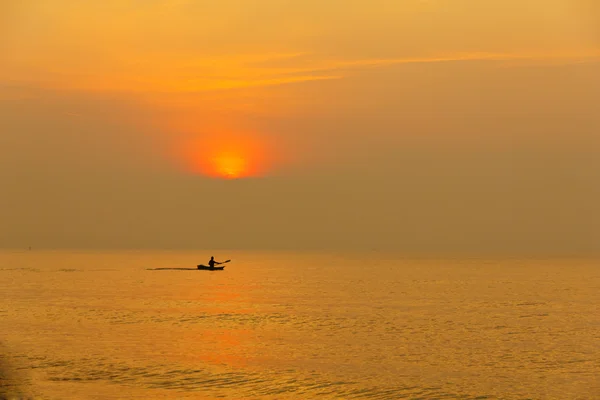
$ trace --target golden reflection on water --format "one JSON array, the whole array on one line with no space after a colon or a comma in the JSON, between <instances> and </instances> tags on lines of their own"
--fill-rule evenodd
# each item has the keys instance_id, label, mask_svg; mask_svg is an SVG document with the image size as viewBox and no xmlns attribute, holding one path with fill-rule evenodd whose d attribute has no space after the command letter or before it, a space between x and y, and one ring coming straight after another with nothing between
<instances>
[{"instance_id":1,"label":"golden reflection on water","mask_svg":"<svg viewBox=\"0 0 600 400\"><path fill-rule=\"evenodd\" d=\"M591 398L600 391L600 352L598 342L600 335L600 273L598 260L413 260L371 255L315 255L236 253L225 271L147 270L166 266L187 267L198 263L196 253L6 253L0 253L0 332L5 370L20 371L11 378L11 388L46 399L189 398L378 398ZM320 267L313 267L306 260L320 258Z\"/></svg>"},{"instance_id":2,"label":"golden reflection on water","mask_svg":"<svg viewBox=\"0 0 600 400\"><path fill-rule=\"evenodd\" d=\"M203 351L198 354L190 355L190 360L185 360L200 364L222 365L237 368L243 368L248 367L248 361L252 356L251 352L253 348L251 345L251 331L246 329L231 329L229 330L205 330L197 334L189 335L188 340L198 340L207 342L207 346Z\"/></svg>"}]
</instances>

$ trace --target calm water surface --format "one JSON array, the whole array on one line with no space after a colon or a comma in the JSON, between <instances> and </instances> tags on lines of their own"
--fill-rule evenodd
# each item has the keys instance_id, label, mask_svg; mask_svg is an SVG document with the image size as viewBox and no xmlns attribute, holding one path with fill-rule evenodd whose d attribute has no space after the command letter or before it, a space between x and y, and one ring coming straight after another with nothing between
<instances>
[{"instance_id":1,"label":"calm water surface","mask_svg":"<svg viewBox=\"0 0 600 400\"><path fill-rule=\"evenodd\" d=\"M81 399L338 399L600 399L600 262L596 260L416 260L373 254L224 253L224 257L235 260L222 271L153 270L157 268L193 268L211 254L175 252L109 252L0 252L0 398Z\"/></svg>"}]
</instances>

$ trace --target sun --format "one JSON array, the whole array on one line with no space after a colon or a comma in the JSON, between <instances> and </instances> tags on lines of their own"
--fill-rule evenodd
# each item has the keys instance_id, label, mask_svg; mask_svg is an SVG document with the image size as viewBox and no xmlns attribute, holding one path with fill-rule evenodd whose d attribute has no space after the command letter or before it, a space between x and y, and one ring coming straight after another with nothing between
<instances>
[{"instance_id":1,"label":"sun","mask_svg":"<svg viewBox=\"0 0 600 400\"><path fill-rule=\"evenodd\" d=\"M234 179L238 178L243 177L245 173L248 173L248 163L242 156L238 156L229 154L217 155L213 160L213 169L215 174L223 178L230 179Z\"/></svg>"},{"instance_id":2,"label":"sun","mask_svg":"<svg viewBox=\"0 0 600 400\"><path fill-rule=\"evenodd\" d=\"M183 162L186 170L191 173L219 179L237 179L264 176L272 166L273 151L268 151L266 143L260 140L258 135L220 134L195 139L180 143L179 160Z\"/></svg>"}]
</instances>

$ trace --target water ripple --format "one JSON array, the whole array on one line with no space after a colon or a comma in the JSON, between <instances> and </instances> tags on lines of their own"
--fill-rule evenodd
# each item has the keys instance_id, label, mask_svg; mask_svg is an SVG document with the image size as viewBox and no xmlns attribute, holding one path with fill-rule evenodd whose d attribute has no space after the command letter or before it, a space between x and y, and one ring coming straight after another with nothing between
<instances>
[{"instance_id":1,"label":"water ripple","mask_svg":"<svg viewBox=\"0 0 600 400\"><path fill-rule=\"evenodd\" d=\"M423 387L412 385L375 386L365 387L358 381L328 379L325 375L312 374L307 376L294 372L294 376L290 376L291 372L282 372L274 371L264 372L232 371L215 373L209 369L171 368L165 364L159 364L143 366L135 366L103 359L55 360L48 360L43 358L30 358L31 369L44 368L48 375L47 380L53 382L81 382L104 381L116 384L127 384L149 389L182 390L192 392L202 392L217 396L225 395L233 390L244 398L276 398L289 395L295 396L358 399L395 399L408 398L439 399L491 399L492 397L482 396L474 397L458 393L446 392L442 387Z\"/></svg>"}]
</instances>

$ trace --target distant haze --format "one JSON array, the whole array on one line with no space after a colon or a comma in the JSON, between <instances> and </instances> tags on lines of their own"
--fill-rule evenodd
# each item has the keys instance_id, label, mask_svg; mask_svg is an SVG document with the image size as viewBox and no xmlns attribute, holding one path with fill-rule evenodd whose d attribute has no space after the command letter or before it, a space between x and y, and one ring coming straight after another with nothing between
<instances>
[{"instance_id":1,"label":"distant haze","mask_svg":"<svg viewBox=\"0 0 600 400\"><path fill-rule=\"evenodd\" d=\"M600 253L600 7L593 0L446 0L298 1L258 0L253 2L164 0L83 2L33 0L0 4L0 247L7 248L303 249L386 250L420 254L587 255ZM188 165L203 163L231 146L254 169L241 179L218 179Z\"/></svg>"}]
</instances>

